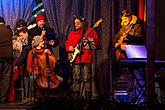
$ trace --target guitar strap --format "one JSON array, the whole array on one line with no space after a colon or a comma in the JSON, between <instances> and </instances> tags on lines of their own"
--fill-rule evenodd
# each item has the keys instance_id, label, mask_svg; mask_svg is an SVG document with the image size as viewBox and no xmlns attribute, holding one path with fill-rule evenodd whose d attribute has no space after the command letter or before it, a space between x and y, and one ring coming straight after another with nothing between
<instances>
[{"instance_id":1,"label":"guitar strap","mask_svg":"<svg viewBox=\"0 0 165 110\"><path fill-rule=\"evenodd\" d=\"M76 44L82 43L81 42L84 37L85 33L87 30L87 28L84 28L82 31L81 37L80 38Z\"/></svg>"}]
</instances>

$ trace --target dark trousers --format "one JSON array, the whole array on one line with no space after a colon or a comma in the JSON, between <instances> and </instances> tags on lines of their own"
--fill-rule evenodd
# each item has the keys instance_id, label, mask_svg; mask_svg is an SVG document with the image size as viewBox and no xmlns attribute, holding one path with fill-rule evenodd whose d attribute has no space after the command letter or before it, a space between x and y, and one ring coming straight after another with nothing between
<instances>
[{"instance_id":1,"label":"dark trousers","mask_svg":"<svg viewBox=\"0 0 165 110\"><path fill-rule=\"evenodd\" d=\"M10 87L10 79L12 72L12 59L8 59L0 58L0 93L1 103L3 103L7 100L9 87Z\"/></svg>"}]
</instances>

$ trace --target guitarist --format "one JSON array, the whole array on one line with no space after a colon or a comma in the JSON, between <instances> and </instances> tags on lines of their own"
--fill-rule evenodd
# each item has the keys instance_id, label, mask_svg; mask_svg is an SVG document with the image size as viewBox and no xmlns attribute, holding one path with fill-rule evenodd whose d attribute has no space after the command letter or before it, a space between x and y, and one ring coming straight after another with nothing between
<instances>
[{"instance_id":1,"label":"guitarist","mask_svg":"<svg viewBox=\"0 0 165 110\"><path fill-rule=\"evenodd\" d=\"M124 50L124 45L131 44L143 44L144 42L143 31L142 26L142 22L136 17L138 16L133 15L131 11L125 10L124 9L121 13L120 17L121 19L121 27L117 34L114 36L113 40L113 44L115 48L116 52L116 59L117 61L122 58L126 58L125 49Z\"/></svg>"},{"instance_id":2,"label":"guitarist","mask_svg":"<svg viewBox=\"0 0 165 110\"><path fill-rule=\"evenodd\" d=\"M115 77L119 77L120 74L120 78L124 78L128 86L129 94L128 92L129 100L132 101L133 101L135 97L135 93L134 86L135 86L133 82L133 76L130 72L132 71L131 68L123 68L122 71L122 75L121 75L118 63L120 60L121 59L126 58L126 55L124 45L139 45L144 44L145 38L144 40L143 33L142 22L136 17L138 16L133 15L131 11L127 10L123 10L121 13L120 17L121 19L121 27L117 34L114 36L113 41L114 49L115 47L115 52L116 60L114 65L115 69Z\"/></svg>"},{"instance_id":3,"label":"guitarist","mask_svg":"<svg viewBox=\"0 0 165 110\"><path fill-rule=\"evenodd\" d=\"M92 62L94 53L92 49L86 49L86 47L83 42L84 37L85 39L92 38L94 42L94 45L97 46L99 42L97 33L96 33L94 29L88 27L88 23L86 19L80 16L76 17L74 17L73 22L74 26L74 30L69 33L67 41L65 42L65 46L66 50L69 54L68 56L69 60L72 60L74 54L71 54L78 50L80 51L76 56L73 62L72 63L72 84L71 89L73 92L72 96L75 98L79 98L79 94L80 95L82 96L82 90L86 95L83 96L87 98L91 98L92 94L91 87L92 78L91 67Z\"/></svg>"}]
</instances>

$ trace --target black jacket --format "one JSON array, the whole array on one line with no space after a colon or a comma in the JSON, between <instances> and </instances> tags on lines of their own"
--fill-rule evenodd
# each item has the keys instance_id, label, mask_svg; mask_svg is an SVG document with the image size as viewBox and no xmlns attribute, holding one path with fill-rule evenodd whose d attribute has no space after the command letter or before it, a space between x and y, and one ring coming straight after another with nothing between
<instances>
[{"instance_id":1,"label":"black jacket","mask_svg":"<svg viewBox=\"0 0 165 110\"><path fill-rule=\"evenodd\" d=\"M36 26L28 31L29 39L28 37L29 41L28 41L31 46L31 42L34 36L41 35L42 31L45 30L46 32L46 34L54 33L54 30L51 28L45 25L43 28L41 28L37 26Z\"/></svg>"},{"instance_id":2,"label":"black jacket","mask_svg":"<svg viewBox=\"0 0 165 110\"><path fill-rule=\"evenodd\" d=\"M23 62L25 66L27 63L27 59L29 51L32 49L31 45L23 45L21 54L18 59L16 63L16 66L20 66Z\"/></svg>"},{"instance_id":3,"label":"black jacket","mask_svg":"<svg viewBox=\"0 0 165 110\"><path fill-rule=\"evenodd\" d=\"M11 29L6 26L4 25L6 24L0 24L0 58L12 58L13 56L12 52L13 54L12 43L12 36L13 34Z\"/></svg>"}]
</instances>

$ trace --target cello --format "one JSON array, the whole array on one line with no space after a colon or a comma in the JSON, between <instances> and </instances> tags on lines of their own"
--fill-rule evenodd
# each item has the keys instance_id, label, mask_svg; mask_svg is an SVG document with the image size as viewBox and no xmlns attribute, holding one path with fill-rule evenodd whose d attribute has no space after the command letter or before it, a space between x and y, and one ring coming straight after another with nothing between
<instances>
[{"instance_id":1,"label":"cello","mask_svg":"<svg viewBox=\"0 0 165 110\"><path fill-rule=\"evenodd\" d=\"M44 54L39 57L38 62L39 65L41 69L41 74L39 74L38 78L36 80L38 86L44 89L53 89L57 88L59 84L59 80L55 72L54 73L54 69L57 63L57 59L54 55L49 53L48 51L47 53L47 50L50 51L47 49L44 49Z\"/></svg>"}]
</instances>

